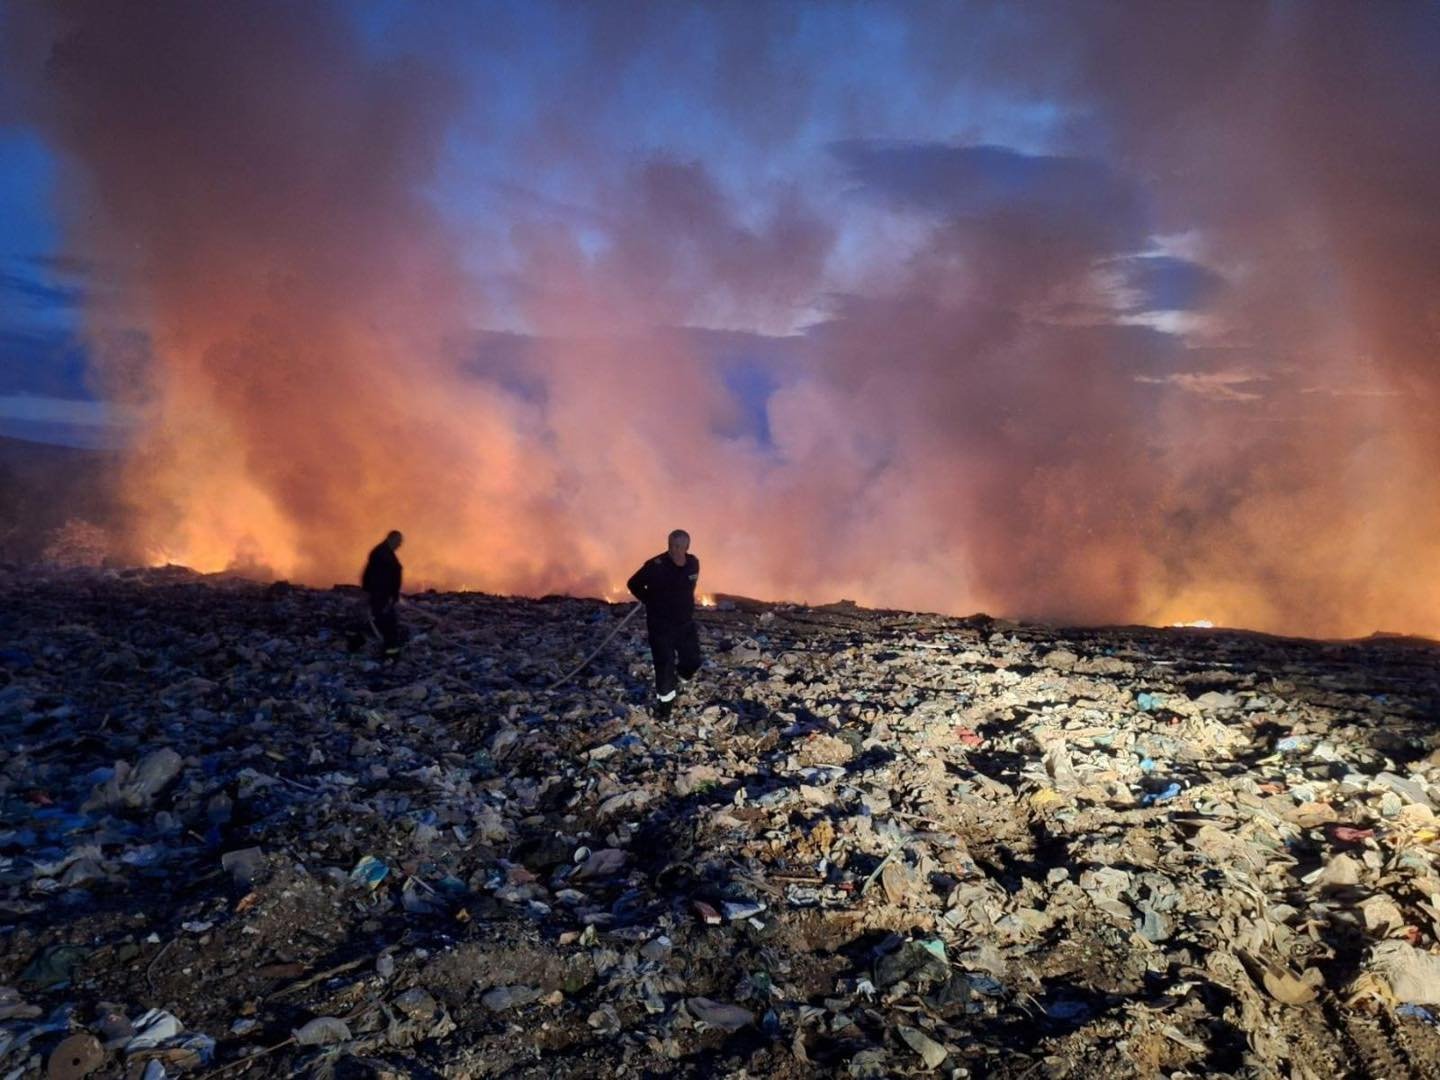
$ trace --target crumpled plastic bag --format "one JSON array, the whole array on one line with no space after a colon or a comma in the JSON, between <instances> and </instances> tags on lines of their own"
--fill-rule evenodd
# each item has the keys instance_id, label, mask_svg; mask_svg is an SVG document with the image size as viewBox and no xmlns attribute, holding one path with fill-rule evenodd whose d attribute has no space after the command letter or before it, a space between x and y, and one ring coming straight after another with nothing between
<instances>
[{"instance_id":1,"label":"crumpled plastic bag","mask_svg":"<svg viewBox=\"0 0 1440 1080\"><path fill-rule=\"evenodd\" d=\"M124 762L118 762L111 777L96 786L82 808L84 811L142 807L148 805L158 794L178 777L183 764L182 756L172 748L164 747L149 753L133 768Z\"/></svg>"},{"instance_id":2,"label":"crumpled plastic bag","mask_svg":"<svg viewBox=\"0 0 1440 1080\"><path fill-rule=\"evenodd\" d=\"M694 997L686 999L686 1009L695 1019L709 1026L733 1032L755 1022L755 1017L752 1012L736 1005L717 1002L705 997Z\"/></svg>"},{"instance_id":3,"label":"crumpled plastic bag","mask_svg":"<svg viewBox=\"0 0 1440 1080\"><path fill-rule=\"evenodd\" d=\"M1395 1000L1402 1003L1418 1005L1440 1005L1440 956L1425 952L1403 941L1391 940L1378 943L1372 948L1368 967L1388 984Z\"/></svg>"},{"instance_id":4,"label":"crumpled plastic bag","mask_svg":"<svg viewBox=\"0 0 1440 1080\"><path fill-rule=\"evenodd\" d=\"M350 1030L343 1020L333 1017L316 1017L292 1033L298 1045L327 1045L348 1041L352 1038Z\"/></svg>"}]
</instances>

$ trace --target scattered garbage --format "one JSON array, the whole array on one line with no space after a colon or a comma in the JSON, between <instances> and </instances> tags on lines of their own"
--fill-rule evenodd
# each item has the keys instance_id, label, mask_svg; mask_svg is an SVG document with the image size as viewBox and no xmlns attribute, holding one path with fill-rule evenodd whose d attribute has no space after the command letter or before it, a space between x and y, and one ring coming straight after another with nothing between
<instances>
[{"instance_id":1,"label":"scattered garbage","mask_svg":"<svg viewBox=\"0 0 1440 1080\"><path fill-rule=\"evenodd\" d=\"M350 1041L353 1037L347 1023L339 1018L331 1017L317 1017L307 1022L293 1033L296 1043L302 1046L321 1046Z\"/></svg>"},{"instance_id":2,"label":"scattered garbage","mask_svg":"<svg viewBox=\"0 0 1440 1080\"><path fill-rule=\"evenodd\" d=\"M88 810L141 807L149 804L162 790L176 779L183 765L181 757L173 748L165 747L146 754L133 769L127 762L117 762L108 778L96 787L81 809Z\"/></svg>"},{"instance_id":3,"label":"scattered garbage","mask_svg":"<svg viewBox=\"0 0 1440 1080\"><path fill-rule=\"evenodd\" d=\"M483 995L481 999L483 1005L494 1012L503 1012L532 1003L540 999L544 992L537 987L521 986L503 986L494 988Z\"/></svg>"},{"instance_id":4,"label":"scattered garbage","mask_svg":"<svg viewBox=\"0 0 1440 1080\"><path fill-rule=\"evenodd\" d=\"M50 945L39 953L22 972L20 979L21 983L31 984L40 989L58 989L68 986L90 950L80 946L64 944Z\"/></svg>"},{"instance_id":5,"label":"scattered garbage","mask_svg":"<svg viewBox=\"0 0 1440 1080\"><path fill-rule=\"evenodd\" d=\"M1423 951L1403 941L1387 940L1374 945L1371 953L1370 969L1384 979L1395 1001L1412 1005L1440 1005L1440 955Z\"/></svg>"},{"instance_id":6,"label":"scattered garbage","mask_svg":"<svg viewBox=\"0 0 1440 1080\"><path fill-rule=\"evenodd\" d=\"M350 882L372 890L387 878L391 869L381 860L371 855L365 855L350 872Z\"/></svg>"},{"instance_id":7,"label":"scattered garbage","mask_svg":"<svg viewBox=\"0 0 1440 1080\"><path fill-rule=\"evenodd\" d=\"M702 1025L732 1032L755 1022L755 1014L736 1005L714 1001L704 997L693 997L687 999L685 1003L687 1009L693 1018Z\"/></svg>"},{"instance_id":8,"label":"scattered garbage","mask_svg":"<svg viewBox=\"0 0 1440 1080\"><path fill-rule=\"evenodd\" d=\"M943 943L938 940L912 940L901 943L898 948L881 956L876 962L874 968L876 985L883 988L892 986L902 981L943 981L949 977L950 969Z\"/></svg>"},{"instance_id":9,"label":"scattered garbage","mask_svg":"<svg viewBox=\"0 0 1440 1080\"><path fill-rule=\"evenodd\" d=\"M124 1047L128 1053L159 1047L163 1043L179 1035L184 1029L179 1019L169 1012L159 1009L150 1009L133 1022L135 1034Z\"/></svg>"},{"instance_id":10,"label":"scattered garbage","mask_svg":"<svg viewBox=\"0 0 1440 1080\"><path fill-rule=\"evenodd\" d=\"M92 1034L81 1032L67 1037L60 1042L50 1054L46 1068L46 1074L49 1080L79 1080L98 1070L105 1063L107 1055L99 1040Z\"/></svg>"},{"instance_id":11,"label":"scattered garbage","mask_svg":"<svg viewBox=\"0 0 1440 1080\"><path fill-rule=\"evenodd\" d=\"M949 1054L945 1048L923 1032L907 1025L902 1024L897 1026L897 1033L907 1046L922 1058L927 1068L936 1069L942 1064Z\"/></svg>"},{"instance_id":12,"label":"scattered garbage","mask_svg":"<svg viewBox=\"0 0 1440 1080\"><path fill-rule=\"evenodd\" d=\"M222 868L230 873L235 884L241 887L248 887L256 881L265 867L265 860L258 846L224 853L221 858Z\"/></svg>"},{"instance_id":13,"label":"scattered garbage","mask_svg":"<svg viewBox=\"0 0 1440 1080\"><path fill-rule=\"evenodd\" d=\"M584 629L619 622L600 602L429 593L410 599L412 638L391 666L345 648L353 596L158 570L15 576L0 567L7 598L0 733L9 752L0 763L0 1075L178 1077L249 1062L246 1075L328 1074L342 1059L412 1073L544 1070L670 1074L687 1057L734 1075L991 1075L1010 1059L1052 1075L1126 1074L1128 1054L1167 1075L1323 1075L1332 1060L1378 1076L1399 1074L1343 1028L1387 1009L1405 1023L1408 1062L1440 1061L1440 733L1433 729L1437 650L1411 642L1312 643L1214 631L1072 630L888 612L728 601L700 613L708 662L667 719L652 717L643 626L627 627L563 690L545 690L587 650Z\"/></svg>"},{"instance_id":14,"label":"scattered garbage","mask_svg":"<svg viewBox=\"0 0 1440 1080\"><path fill-rule=\"evenodd\" d=\"M1145 794L1142 798L1142 805L1149 806L1167 803L1175 798L1182 792L1183 788L1179 782L1172 781L1166 784L1162 789Z\"/></svg>"}]
</instances>

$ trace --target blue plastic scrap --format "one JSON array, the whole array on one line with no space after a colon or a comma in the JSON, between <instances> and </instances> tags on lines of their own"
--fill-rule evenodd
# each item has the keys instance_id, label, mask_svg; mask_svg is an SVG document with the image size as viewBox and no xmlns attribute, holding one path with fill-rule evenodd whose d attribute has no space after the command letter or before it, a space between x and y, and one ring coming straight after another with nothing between
<instances>
[{"instance_id":1,"label":"blue plastic scrap","mask_svg":"<svg viewBox=\"0 0 1440 1080\"><path fill-rule=\"evenodd\" d=\"M987 996L1000 996L1003 992L1003 984L990 975L972 972L967 972L963 975L969 983L972 990L976 993Z\"/></svg>"},{"instance_id":2,"label":"blue plastic scrap","mask_svg":"<svg viewBox=\"0 0 1440 1080\"><path fill-rule=\"evenodd\" d=\"M384 862L373 856L367 854L357 864L350 874L350 879L353 883L362 885L372 889L378 886L388 875L390 871L388 866Z\"/></svg>"},{"instance_id":3,"label":"blue plastic scrap","mask_svg":"<svg viewBox=\"0 0 1440 1080\"><path fill-rule=\"evenodd\" d=\"M1050 1019L1058 1021L1074 1023L1083 1021L1091 1015L1092 1009L1086 1002L1075 1000L1065 999L1055 1001L1043 1006L1046 1016Z\"/></svg>"},{"instance_id":4,"label":"blue plastic scrap","mask_svg":"<svg viewBox=\"0 0 1440 1080\"><path fill-rule=\"evenodd\" d=\"M1171 782L1163 791L1146 794L1142 800L1142 805L1149 806L1163 804L1177 797L1183 789L1179 782Z\"/></svg>"}]
</instances>

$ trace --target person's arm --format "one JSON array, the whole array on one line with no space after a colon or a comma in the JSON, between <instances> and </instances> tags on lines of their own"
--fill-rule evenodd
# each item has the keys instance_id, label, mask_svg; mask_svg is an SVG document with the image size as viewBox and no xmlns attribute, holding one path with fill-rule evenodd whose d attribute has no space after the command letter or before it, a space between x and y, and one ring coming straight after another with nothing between
<instances>
[{"instance_id":1,"label":"person's arm","mask_svg":"<svg viewBox=\"0 0 1440 1080\"><path fill-rule=\"evenodd\" d=\"M642 603L648 603L650 592L650 585L647 572L650 565L648 561L630 577L627 583L627 589Z\"/></svg>"}]
</instances>

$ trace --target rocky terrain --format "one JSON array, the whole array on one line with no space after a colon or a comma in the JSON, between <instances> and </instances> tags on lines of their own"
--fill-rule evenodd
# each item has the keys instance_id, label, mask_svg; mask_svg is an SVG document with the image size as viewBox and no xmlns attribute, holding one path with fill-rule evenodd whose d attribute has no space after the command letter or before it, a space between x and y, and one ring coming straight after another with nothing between
<instances>
[{"instance_id":1,"label":"rocky terrain","mask_svg":"<svg viewBox=\"0 0 1440 1080\"><path fill-rule=\"evenodd\" d=\"M650 669L637 619L573 682L545 689L602 640L628 608L594 601L424 593L404 607L410 642L393 667L345 646L359 618L356 594L202 578L182 570L40 573L9 568L0 584L0 1077L511 1076L1423 1077L1440 1075L1440 851L1437 647L1405 638L1325 643L1210 630L1070 630L900 613L725 601L700 615L708 663L663 723L645 711Z\"/></svg>"}]
</instances>

